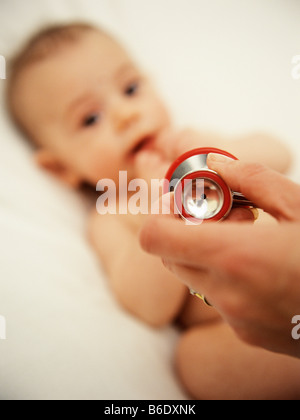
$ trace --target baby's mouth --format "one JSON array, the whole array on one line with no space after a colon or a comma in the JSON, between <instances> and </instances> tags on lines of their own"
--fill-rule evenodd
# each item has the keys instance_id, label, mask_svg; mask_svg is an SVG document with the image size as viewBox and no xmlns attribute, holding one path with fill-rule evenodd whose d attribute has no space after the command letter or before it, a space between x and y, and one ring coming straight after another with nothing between
<instances>
[{"instance_id":1,"label":"baby's mouth","mask_svg":"<svg viewBox=\"0 0 300 420\"><path fill-rule=\"evenodd\" d=\"M137 155L142 152L155 149L155 144L154 146L155 141L155 137L154 135L150 135L142 138L138 141L130 151L129 153L130 157L134 158Z\"/></svg>"}]
</instances>

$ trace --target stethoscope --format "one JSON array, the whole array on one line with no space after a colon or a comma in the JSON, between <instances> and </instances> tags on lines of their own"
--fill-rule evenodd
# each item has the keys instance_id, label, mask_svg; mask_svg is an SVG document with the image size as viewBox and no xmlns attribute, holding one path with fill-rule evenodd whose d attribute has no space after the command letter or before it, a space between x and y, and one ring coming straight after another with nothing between
<instances>
[{"instance_id":1,"label":"stethoscope","mask_svg":"<svg viewBox=\"0 0 300 420\"><path fill-rule=\"evenodd\" d=\"M212 221L216 222L225 219L229 214L233 206L248 207L257 207L255 204L245 198L241 193L232 191L225 181L221 177L218 173L208 168L207 163L207 158L209 153L217 153L228 157L234 160L239 160L230 153L214 148L200 148L188 152L178 158L171 166L167 173L166 178L168 181L165 186L164 193L174 192L174 199L175 209L182 218L192 224L198 224L207 221Z\"/></svg>"}]
</instances>

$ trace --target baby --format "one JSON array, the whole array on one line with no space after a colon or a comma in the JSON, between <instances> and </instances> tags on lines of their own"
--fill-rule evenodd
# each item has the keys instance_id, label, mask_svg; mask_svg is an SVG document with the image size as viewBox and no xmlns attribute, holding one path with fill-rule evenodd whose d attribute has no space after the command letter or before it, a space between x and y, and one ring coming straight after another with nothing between
<instances>
[{"instance_id":1,"label":"baby","mask_svg":"<svg viewBox=\"0 0 300 420\"><path fill-rule=\"evenodd\" d=\"M8 79L7 100L14 121L33 143L36 163L75 189L87 183L95 188L99 180L112 179L118 187L119 171L127 171L128 179L142 178L150 182L151 178L162 179L173 158L191 148L205 146L219 147L243 158L259 161L281 171L286 170L289 164L289 153L279 142L267 136L258 135L238 140L227 141L189 130L176 132L167 111L148 79L118 42L105 32L86 24L71 24L49 28L36 35L14 59ZM175 358L176 369L183 384L192 397L200 399L292 399L300 396L300 362L245 345L237 339L213 308L207 307L189 294L185 287L166 270L159 259L145 254L139 246L138 232L147 215L99 215L94 209L89 220L89 234L93 245L107 273L113 293L125 309L152 327L161 327L176 321L182 332ZM239 217L253 222L251 213L245 210Z\"/></svg>"}]
</instances>

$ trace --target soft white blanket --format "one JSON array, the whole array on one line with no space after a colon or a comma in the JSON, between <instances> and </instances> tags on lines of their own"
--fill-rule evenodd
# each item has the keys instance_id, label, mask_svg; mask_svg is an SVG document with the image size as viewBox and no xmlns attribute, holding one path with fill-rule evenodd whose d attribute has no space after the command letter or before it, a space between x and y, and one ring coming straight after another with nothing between
<instances>
[{"instance_id":1,"label":"soft white blanket","mask_svg":"<svg viewBox=\"0 0 300 420\"><path fill-rule=\"evenodd\" d=\"M178 334L172 327L158 332L148 328L122 311L113 300L99 262L85 237L85 223L88 210L82 198L57 183L33 165L31 153L26 144L9 122L3 106L4 80L0 80L1 97L0 132L0 314L6 320L6 340L0 340L0 399L179 399L186 398L173 372L172 357ZM44 24L60 20L89 19L111 30L129 47L154 79L169 105L178 125L190 125L232 134L263 129L283 137L293 150L297 163L300 156L299 138L300 81L292 77L292 58L300 53L299 1L295 0L256 0L245 2L238 0L152 0L0 0L0 54L7 58L33 30ZM300 181L299 165L294 166L293 177Z\"/></svg>"}]
</instances>

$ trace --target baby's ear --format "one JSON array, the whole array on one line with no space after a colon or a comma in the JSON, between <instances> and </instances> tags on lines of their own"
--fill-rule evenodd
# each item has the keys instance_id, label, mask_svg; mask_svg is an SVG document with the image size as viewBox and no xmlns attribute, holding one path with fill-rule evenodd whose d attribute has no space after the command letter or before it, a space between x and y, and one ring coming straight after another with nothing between
<instances>
[{"instance_id":1,"label":"baby's ear","mask_svg":"<svg viewBox=\"0 0 300 420\"><path fill-rule=\"evenodd\" d=\"M64 183L73 188L77 188L81 185L82 181L80 177L71 169L65 165L61 163L53 153L47 149L40 149L35 152L35 160L38 165L49 172Z\"/></svg>"}]
</instances>

